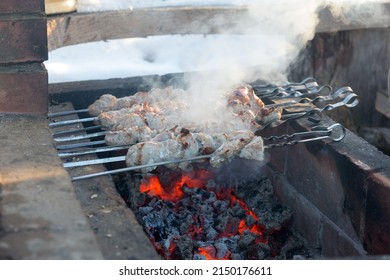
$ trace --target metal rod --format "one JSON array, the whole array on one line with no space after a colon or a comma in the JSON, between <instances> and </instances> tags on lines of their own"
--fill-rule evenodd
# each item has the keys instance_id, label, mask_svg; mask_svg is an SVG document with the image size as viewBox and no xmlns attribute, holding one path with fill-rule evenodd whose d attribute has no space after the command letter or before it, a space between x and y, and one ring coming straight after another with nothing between
<instances>
[{"instance_id":1,"label":"metal rod","mask_svg":"<svg viewBox=\"0 0 390 280\"><path fill-rule=\"evenodd\" d=\"M72 157L90 154L101 153L103 152L118 151L127 149L131 146L128 145L124 145L126 146L117 146L103 147L81 151L69 152L62 152L58 153L58 156L62 158L68 157Z\"/></svg>"},{"instance_id":2,"label":"metal rod","mask_svg":"<svg viewBox=\"0 0 390 280\"><path fill-rule=\"evenodd\" d=\"M119 157L114 157L98 159L82 161L72 162L67 162L62 165L66 168L77 167L92 165L100 164L105 163L117 162L121 162L126 160L126 156L117 156Z\"/></svg>"},{"instance_id":3,"label":"metal rod","mask_svg":"<svg viewBox=\"0 0 390 280\"><path fill-rule=\"evenodd\" d=\"M211 155L203 155L201 156L185 159L174 160L156 163L142 165L123 168L101 172L97 173L80 176L74 177L73 176L72 181L76 181L107 175L121 173L135 170L139 170L139 169L151 167L164 165L189 161L194 161L199 160L206 159L211 157Z\"/></svg>"},{"instance_id":4,"label":"metal rod","mask_svg":"<svg viewBox=\"0 0 390 280\"><path fill-rule=\"evenodd\" d=\"M57 150L63 150L75 148L88 147L105 144L105 141L103 140L99 141L94 141L79 143L64 145L60 146L56 146Z\"/></svg>"},{"instance_id":5,"label":"metal rod","mask_svg":"<svg viewBox=\"0 0 390 280\"><path fill-rule=\"evenodd\" d=\"M89 134L72 136L59 138L55 138L54 141L59 143L73 141L88 139L93 138L100 137L106 135L107 133L106 131L102 131L102 132L91 133Z\"/></svg>"},{"instance_id":6,"label":"metal rod","mask_svg":"<svg viewBox=\"0 0 390 280\"><path fill-rule=\"evenodd\" d=\"M88 109L82 109L78 110L66 111L63 112L49 113L48 116L50 118L64 116L75 114L81 113L85 113L88 112Z\"/></svg>"},{"instance_id":7,"label":"metal rod","mask_svg":"<svg viewBox=\"0 0 390 280\"><path fill-rule=\"evenodd\" d=\"M83 128L71 130L58 131L58 132L53 133L53 137L56 137L62 135L73 134L85 132L93 130L101 129L103 127L101 126L91 126L89 127Z\"/></svg>"},{"instance_id":8,"label":"metal rod","mask_svg":"<svg viewBox=\"0 0 390 280\"><path fill-rule=\"evenodd\" d=\"M52 128L56 127L69 125L86 122L98 121L100 119L97 117L88 117L90 118L77 119L62 121L54 122L49 124L49 127Z\"/></svg>"},{"instance_id":9,"label":"metal rod","mask_svg":"<svg viewBox=\"0 0 390 280\"><path fill-rule=\"evenodd\" d=\"M324 139L331 139L336 142L340 141L344 138L346 133L346 129L340 124L336 123L328 127L318 127L316 131L303 132L297 133L290 135L282 135L282 136L266 138L266 140L287 139L291 139L295 137L301 137L309 135L317 134L319 136L312 138L293 140L288 142L271 144L265 145L263 149L268 149L278 147L283 147L289 145L291 145ZM105 175L114 174L146 168L151 167L163 165L188 161L193 161L210 158L213 155L211 154L185 159L174 160L162 162L129 167L113 170L96 173L75 177L71 180L76 181ZM81 166L80 164L84 165L95 164L102 163L102 160L94 160L75 163L71 166ZM125 160L125 156L121 157L108 158L109 162L120 161ZM339 129L339 135L332 135L336 127Z\"/></svg>"}]
</instances>

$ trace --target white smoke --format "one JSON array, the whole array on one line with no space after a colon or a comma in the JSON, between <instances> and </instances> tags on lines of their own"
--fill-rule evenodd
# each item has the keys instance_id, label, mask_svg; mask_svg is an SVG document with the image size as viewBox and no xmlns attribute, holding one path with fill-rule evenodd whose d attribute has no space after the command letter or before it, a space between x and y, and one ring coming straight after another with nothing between
<instances>
[{"instance_id":1,"label":"white smoke","mask_svg":"<svg viewBox=\"0 0 390 280\"><path fill-rule=\"evenodd\" d=\"M235 22L229 29L219 30L222 35L215 36L201 53L200 51L195 61L198 72L191 77L191 88L194 93L194 97L191 103L191 109L187 116L194 116L194 121L219 106L225 91L236 84L245 81L250 82L259 78L273 82L286 82L290 66L296 60L299 53L307 44L314 37L319 20L318 12L326 6L338 20L358 22L369 24L382 19L384 13L380 5L368 5L378 1L362 0L347 1L307 0L239 0L240 4L247 7L246 13L239 17L230 19ZM219 119L224 119L224 114L217 114ZM221 26L225 26L225 22L221 22Z\"/></svg>"}]
</instances>

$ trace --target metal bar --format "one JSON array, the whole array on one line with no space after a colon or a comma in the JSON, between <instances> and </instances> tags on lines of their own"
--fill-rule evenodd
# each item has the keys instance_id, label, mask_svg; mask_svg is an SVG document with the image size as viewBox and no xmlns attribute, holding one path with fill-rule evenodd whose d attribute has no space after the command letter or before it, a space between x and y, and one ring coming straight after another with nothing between
<instances>
[{"instance_id":1,"label":"metal bar","mask_svg":"<svg viewBox=\"0 0 390 280\"><path fill-rule=\"evenodd\" d=\"M264 146L264 149L268 149L278 147L283 147L289 145L294 145L300 143L302 143L324 139L331 139L334 141L340 141L344 138L346 133L346 129L340 124L336 123L328 127L321 128L320 126L317 131L306 132L298 133L290 135L283 135L279 138L291 138L295 136L303 136L312 133L316 133L320 135L324 133L327 135L324 135L312 138L296 140L291 141L282 143L269 144ZM96 173L74 177L73 176L72 181L76 181L107 175L115 174L120 173L151 167L163 165L188 161L193 161L210 158L213 155L211 154L185 159L174 160L156 163L128 167ZM340 131L340 135L332 136L335 128L338 128ZM123 158L122 156L117 158Z\"/></svg>"},{"instance_id":2,"label":"metal bar","mask_svg":"<svg viewBox=\"0 0 390 280\"><path fill-rule=\"evenodd\" d=\"M101 126L92 126L84 128L83 128L71 130L66 130L53 133L53 137L56 137L62 135L73 134L85 132L93 130L101 129L103 127Z\"/></svg>"},{"instance_id":3,"label":"metal bar","mask_svg":"<svg viewBox=\"0 0 390 280\"><path fill-rule=\"evenodd\" d=\"M75 114L82 113L87 113L88 111L88 109L78 109L80 110L66 111L63 112L49 113L48 116L50 118L64 116Z\"/></svg>"},{"instance_id":4,"label":"metal bar","mask_svg":"<svg viewBox=\"0 0 390 280\"><path fill-rule=\"evenodd\" d=\"M94 141L79 143L71 144L67 145L57 146L55 147L59 150L63 150L75 148L88 147L105 144L105 141L103 140L99 141Z\"/></svg>"},{"instance_id":5,"label":"metal bar","mask_svg":"<svg viewBox=\"0 0 390 280\"><path fill-rule=\"evenodd\" d=\"M90 118L77 119L62 121L54 122L49 124L49 127L52 128L56 127L69 125L86 122L98 121L100 119L97 117L88 117Z\"/></svg>"},{"instance_id":6,"label":"metal bar","mask_svg":"<svg viewBox=\"0 0 390 280\"><path fill-rule=\"evenodd\" d=\"M58 153L58 156L62 158L68 157L72 157L90 154L101 153L103 152L118 151L127 149L131 146L128 145L124 145L126 146L117 146L103 147L81 151L69 152L62 152Z\"/></svg>"},{"instance_id":7,"label":"metal bar","mask_svg":"<svg viewBox=\"0 0 390 280\"><path fill-rule=\"evenodd\" d=\"M115 174L141 169L155 166L159 166L168 164L177 163L188 161L193 161L210 158L212 156L210 155L203 155L201 156L186 159L174 160L162 162L143 165L129 167L112 170L96 173L80 176L74 177L73 176L72 181L78 181L80 180L92 178L106 175Z\"/></svg>"},{"instance_id":8,"label":"metal bar","mask_svg":"<svg viewBox=\"0 0 390 280\"><path fill-rule=\"evenodd\" d=\"M117 156L119 157L114 157L98 159L82 161L74 162L67 162L62 165L66 168L77 167L92 165L107 163L116 162L126 161L126 156Z\"/></svg>"},{"instance_id":9,"label":"metal bar","mask_svg":"<svg viewBox=\"0 0 390 280\"><path fill-rule=\"evenodd\" d=\"M59 138L55 138L54 141L59 143L73 141L88 139L93 138L100 137L106 135L107 133L106 131L102 131L102 132L91 133L89 134L72 136Z\"/></svg>"}]
</instances>

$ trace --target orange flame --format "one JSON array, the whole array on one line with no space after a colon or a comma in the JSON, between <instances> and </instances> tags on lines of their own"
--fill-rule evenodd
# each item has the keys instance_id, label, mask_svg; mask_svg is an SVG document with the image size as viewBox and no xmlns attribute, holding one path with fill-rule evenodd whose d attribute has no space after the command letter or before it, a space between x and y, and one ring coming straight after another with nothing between
<instances>
[{"instance_id":1,"label":"orange flame","mask_svg":"<svg viewBox=\"0 0 390 280\"><path fill-rule=\"evenodd\" d=\"M205 260L211 260L215 259L214 254L215 256L215 251L214 247L210 246L205 246L207 247L202 247L198 248L198 254L203 256L207 259Z\"/></svg>"},{"instance_id":2,"label":"orange flame","mask_svg":"<svg viewBox=\"0 0 390 280\"><path fill-rule=\"evenodd\" d=\"M190 188L204 188L207 182L211 177L211 172L204 170L198 170L191 173L185 173L181 174L181 178L175 183L172 183L172 185L165 187L162 185L158 177L159 176L154 175L148 178L143 179L140 185L140 191L144 193L148 193L149 195L158 197L163 200L176 202L181 199L184 195L182 188L186 186Z\"/></svg>"}]
</instances>

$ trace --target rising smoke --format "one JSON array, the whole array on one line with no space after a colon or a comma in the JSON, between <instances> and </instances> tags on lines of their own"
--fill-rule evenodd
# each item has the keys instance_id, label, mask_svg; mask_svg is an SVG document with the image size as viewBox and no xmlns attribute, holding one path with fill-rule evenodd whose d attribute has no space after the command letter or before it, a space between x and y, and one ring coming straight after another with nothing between
<instances>
[{"instance_id":1,"label":"rising smoke","mask_svg":"<svg viewBox=\"0 0 390 280\"><path fill-rule=\"evenodd\" d=\"M287 81L288 72L290 67L297 58L299 53L314 36L319 20L318 12L325 7L329 8L337 20L360 22L364 24L370 24L381 19L384 13L379 5L370 5L378 0L355 0L351 1L343 0L334 1L322 0L239 0L240 4L247 7L246 12L242 16L230 19L235 23L227 29L219 30L220 35L210 35L209 45L200 51L192 51L198 55L193 61L198 71L191 76L191 88L194 93L194 97L191 101L191 110L186 117L193 116L196 120L203 116L208 119L213 118L204 112L213 112L218 107L224 92L235 85L244 81L249 82L259 79L277 83ZM223 119L224 114L218 113L217 119ZM221 26L225 26L226 22L221 19Z\"/></svg>"}]
</instances>

